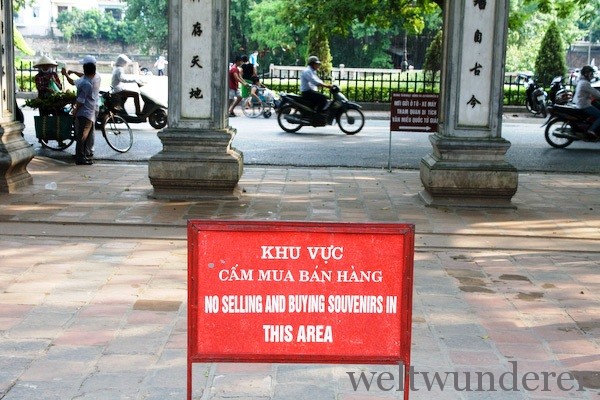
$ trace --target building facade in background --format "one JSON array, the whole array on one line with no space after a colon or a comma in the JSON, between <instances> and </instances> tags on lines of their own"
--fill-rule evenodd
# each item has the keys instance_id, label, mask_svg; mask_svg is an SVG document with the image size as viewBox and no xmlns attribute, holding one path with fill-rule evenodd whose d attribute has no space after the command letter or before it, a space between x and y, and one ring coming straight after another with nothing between
<instances>
[{"instance_id":1,"label":"building facade in background","mask_svg":"<svg viewBox=\"0 0 600 400\"><path fill-rule=\"evenodd\" d=\"M93 9L98 9L104 12L111 13L115 18L120 20L124 18L125 10L127 4L125 0L88 0L84 1L78 0L37 0L35 5L23 8L18 13L14 13L14 26L25 36L58 37L63 36L57 27L56 20L59 14L64 11L70 11L74 9L86 10Z\"/></svg>"}]
</instances>

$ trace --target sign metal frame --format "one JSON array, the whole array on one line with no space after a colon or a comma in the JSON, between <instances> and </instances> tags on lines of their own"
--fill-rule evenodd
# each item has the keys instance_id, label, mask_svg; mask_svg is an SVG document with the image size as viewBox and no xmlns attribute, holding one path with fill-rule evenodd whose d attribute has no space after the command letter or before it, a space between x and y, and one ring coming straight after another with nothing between
<instances>
[{"instance_id":1,"label":"sign metal frame","mask_svg":"<svg viewBox=\"0 0 600 400\"><path fill-rule=\"evenodd\" d=\"M192 363L197 362L256 362L372 364L404 364L405 399L408 399L412 317L413 267L414 261L414 225L397 223L355 223L321 222L193 220L189 220L188 225L188 350L187 360L188 400L192 394ZM222 345L218 338L222 315L210 314L200 305L203 295L207 304L207 293L239 293L240 286L228 286L226 281L222 286L232 288L221 292L214 286L221 286L215 279L214 260L220 260L225 266L225 257L236 265L257 263L257 260L244 260L248 255L246 248L256 243L258 237L266 243L286 243L295 245L299 248L306 243L341 243L349 247L356 243L354 252L348 251L348 259L358 258L358 267L367 260L372 260L373 264L381 267L386 280L385 290L387 295L383 308L389 297L397 298L397 312L363 315L351 314L303 313L304 320L330 318L335 327L343 326L338 330L357 335L351 340L341 333L339 343L299 344L295 343L275 344L277 351L269 352L269 346L259 343L249 351L243 344L234 344L232 349ZM284 287L298 288L302 284L298 282L289 282L279 285L253 281L234 284L246 285L252 293ZM243 336L247 325L252 325L258 316L250 314L235 314L236 317L245 321L243 325L225 328L235 330L237 337ZM369 318L382 322L384 332L373 340L375 326L358 329L359 322ZM361 284L373 293L374 284L353 283L350 293L360 293ZM322 284L324 295L328 295L345 284ZM348 343L361 343L361 339L366 342L364 355L359 348L348 350ZM224 321L238 323L229 315L225 315ZM263 314L268 317L281 318L281 314ZM294 318L288 310L284 318ZM396 296L388 296L392 287ZM290 265L294 264L294 260L287 260ZM202 274L213 276L203 278ZM329 263L332 268L337 264Z\"/></svg>"}]
</instances>

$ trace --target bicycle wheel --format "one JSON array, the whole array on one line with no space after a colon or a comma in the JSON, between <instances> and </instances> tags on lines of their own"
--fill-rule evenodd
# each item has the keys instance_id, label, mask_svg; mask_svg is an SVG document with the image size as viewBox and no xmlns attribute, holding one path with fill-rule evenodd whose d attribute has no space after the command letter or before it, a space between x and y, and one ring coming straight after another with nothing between
<instances>
[{"instance_id":1,"label":"bicycle wheel","mask_svg":"<svg viewBox=\"0 0 600 400\"><path fill-rule=\"evenodd\" d=\"M40 144L45 148L58 151L63 150L71 146L74 141L73 137L68 139L58 141L52 140L39 139ZM51 144L51 142L55 143L57 144Z\"/></svg>"},{"instance_id":2,"label":"bicycle wheel","mask_svg":"<svg viewBox=\"0 0 600 400\"><path fill-rule=\"evenodd\" d=\"M53 150L61 151L67 148L72 145L75 140L75 130L74 119L71 124L71 128L70 137L65 139L54 140L44 139L39 138L39 143L43 146L41 147L47 148Z\"/></svg>"},{"instance_id":3,"label":"bicycle wheel","mask_svg":"<svg viewBox=\"0 0 600 400\"><path fill-rule=\"evenodd\" d=\"M131 147L133 143L133 133L128 123L121 116L111 113L105 117L102 132L107 144L115 151L123 153L128 151Z\"/></svg>"},{"instance_id":4,"label":"bicycle wheel","mask_svg":"<svg viewBox=\"0 0 600 400\"><path fill-rule=\"evenodd\" d=\"M249 97L242 101L242 110L244 115L251 118L256 118L260 116L261 115L263 111L263 107L262 103L253 102L251 97Z\"/></svg>"}]
</instances>

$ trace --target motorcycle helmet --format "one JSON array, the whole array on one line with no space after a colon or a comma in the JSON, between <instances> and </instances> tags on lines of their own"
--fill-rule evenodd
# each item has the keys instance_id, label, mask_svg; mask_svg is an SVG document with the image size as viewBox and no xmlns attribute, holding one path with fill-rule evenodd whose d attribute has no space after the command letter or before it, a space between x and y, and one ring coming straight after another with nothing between
<instances>
[{"instance_id":1,"label":"motorcycle helmet","mask_svg":"<svg viewBox=\"0 0 600 400\"><path fill-rule=\"evenodd\" d=\"M591 73L593 75L595 72L594 68L592 66L586 65L581 70L581 75L587 77L585 78L589 77L587 75Z\"/></svg>"},{"instance_id":2,"label":"motorcycle helmet","mask_svg":"<svg viewBox=\"0 0 600 400\"><path fill-rule=\"evenodd\" d=\"M321 62L318 58L317 56L310 56L307 63L308 65L315 64L321 64Z\"/></svg>"},{"instance_id":3,"label":"motorcycle helmet","mask_svg":"<svg viewBox=\"0 0 600 400\"><path fill-rule=\"evenodd\" d=\"M115 64L118 67L123 67L132 62L130 58L124 54L120 54L117 58Z\"/></svg>"}]
</instances>

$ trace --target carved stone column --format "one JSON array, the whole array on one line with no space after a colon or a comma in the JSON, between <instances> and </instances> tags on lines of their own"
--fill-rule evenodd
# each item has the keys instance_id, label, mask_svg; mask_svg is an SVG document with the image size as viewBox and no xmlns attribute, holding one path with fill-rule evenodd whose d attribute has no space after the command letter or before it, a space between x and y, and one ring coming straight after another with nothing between
<instances>
[{"instance_id":1,"label":"carved stone column","mask_svg":"<svg viewBox=\"0 0 600 400\"><path fill-rule=\"evenodd\" d=\"M476 206L511 207L511 198L516 192L518 184L517 169L505 160L505 155L511 144L501 137L501 128L505 48L508 11L508 0L458 0L445 2L444 18L445 26L439 130L437 134L429 136L434 151L422 159L420 170L421 180L425 188L420 194L425 203L436 206Z\"/></svg>"},{"instance_id":2,"label":"carved stone column","mask_svg":"<svg viewBox=\"0 0 600 400\"><path fill-rule=\"evenodd\" d=\"M21 137L24 125L15 120L16 113L15 90L15 81L12 12L11 0L0 1L1 24L0 41L0 68L1 72L0 81L0 192L9 193L20 187L34 183L33 179L26 169L27 165L34 157L33 148Z\"/></svg>"},{"instance_id":3,"label":"carved stone column","mask_svg":"<svg viewBox=\"0 0 600 400\"><path fill-rule=\"evenodd\" d=\"M227 79L228 63L228 0L170 0L169 5L169 126L158 134L164 149L149 160L149 177L154 189L150 197L168 199L197 199L230 197L239 195L237 185L242 174L243 165L242 154L230 146L236 131L228 125L227 109L228 89Z\"/></svg>"}]
</instances>

